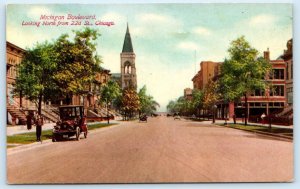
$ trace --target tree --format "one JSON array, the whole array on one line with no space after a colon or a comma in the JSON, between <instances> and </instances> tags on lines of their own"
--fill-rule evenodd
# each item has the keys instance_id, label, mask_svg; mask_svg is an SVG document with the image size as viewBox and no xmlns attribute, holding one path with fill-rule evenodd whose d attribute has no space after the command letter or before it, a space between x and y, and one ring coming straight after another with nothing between
<instances>
[{"instance_id":1,"label":"tree","mask_svg":"<svg viewBox=\"0 0 300 189\"><path fill-rule=\"evenodd\" d=\"M35 102L38 110L38 114L41 114L41 105L43 100L46 101L56 96L58 88L55 84L53 79L53 75L56 69L57 65L55 61L54 46L47 42L42 43L38 43L31 48L32 49L27 49L21 63L20 62L18 69L19 71L16 79L15 89L14 94L20 95L20 99L23 96L31 101Z\"/></svg>"},{"instance_id":2,"label":"tree","mask_svg":"<svg viewBox=\"0 0 300 189\"><path fill-rule=\"evenodd\" d=\"M116 82L112 81L108 81L108 83L101 88L100 91L100 97L99 102L107 104L106 105L108 111L109 104L110 104L120 96L121 96L121 91L119 86ZM109 116L108 118L108 124L109 122Z\"/></svg>"},{"instance_id":3,"label":"tree","mask_svg":"<svg viewBox=\"0 0 300 189\"><path fill-rule=\"evenodd\" d=\"M95 52L96 52L96 44L92 43L101 35L95 30L86 27L83 31L75 31L75 36L73 41L69 41L69 37L67 34L61 35L58 39L54 44L54 48L56 55L57 66L57 70L54 76L55 81L59 88L62 96L64 96L68 105L71 100L72 95L80 95L86 93L88 87L93 80L96 73L99 69L101 61Z\"/></svg>"},{"instance_id":4,"label":"tree","mask_svg":"<svg viewBox=\"0 0 300 189\"><path fill-rule=\"evenodd\" d=\"M196 109L196 115L199 115L199 112L202 107L203 109L203 91L195 89L194 89L192 93L192 106L195 111Z\"/></svg>"},{"instance_id":5,"label":"tree","mask_svg":"<svg viewBox=\"0 0 300 189\"><path fill-rule=\"evenodd\" d=\"M167 110L172 113L178 113L182 115L187 115L192 114L193 110L193 105L192 101L189 100L182 96L175 101L170 101L167 106Z\"/></svg>"},{"instance_id":6,"label":"tree","mask_svg":"<svg viewBox=\"0 0 300 189\"><path fill-rule=\"evenodd\" d=\"M219 95L217 89L218 89L218 85L217 82L211 80L210 79L205 87L203 94L203 107L206 109L210 109L217 103L219 99Z\"/></svg>"},{"instance_id":7,"label":"tree","mask_svg":"<svg viewBox=\"0 0 300 189\"><path fill-rule=\"evenodd\" d=\"M243 36L231 42L231 46L228 50L229 54L229 59L225 59L225 60L221 67L221 74L220 81L223 91L225 99L231 101L238 100L243 97L245 104L245 125L247 125L248 114L248 95L257 90L264 90L268 84L265 78L266 75L270 69L270 64L263 58L258 56L258 51L252 47L251 48L250 44L246 41L244 36Z\"/></svg>"},{"instance_id":8,"label":"tree","mask_svg":"<svg viewBox=\"0 0 300 189\"><path fill-rule=\"evenodd\" d=\"M209 110L211 111L213 118L213 123L215 123L215 119L216 113L215 111L217 107L216 108L216 104L219 100L220 95L218 93L218 83L217 81L209 80L206 86L205 87L203 97L203 105L204 109Z\"/></svg>"},{"instance_id":9,"label":"tree","mask_svg":"<svg viewBox=\"0 0 300 189\"><path fill-rule=\"evenodd\" d=\"M171 113L176 113L175 107L176 105L176 101L172 100L170 101L169 102L167 106L167 111Z\"/></svg>"},{"instance_id":10,"label":"tree","mask_svg":"<svg viewBox=\"0 0 300 189\"><path fill-rule=\"evenodd\" d=\"M153 114L156 110L158 106L159 108L159 104L154 100L152 96L147 94L147 90L145 85L139 90L138 94L140 103L140 113L145 114Z\"/></svg>"},{"instance_id":11,"label":"tree","mask_svg":"<svg viewBox=\"0 0 300 189\"><path fill-rule=\"evenodd\" d=\"M122 109L125 115L124 116L125 120L129 118L132 118L134 113L138 111L140 108L140 104L139 97L137 93L134 89L130 88L126 89L124 89L122 96L122 101L121 99L122 105Z\"/></svg>"},{"instance_id":12,"label":"tree","mask_svg":"<svg viewBox=\"0 0 300 189\"><path fill-rule=\"evenodd\" d=\"M121 90L119 86L116 82L110 80L107 84L102 87L101 86L100 93L100 102L107 102L111 103L115 100L120 96L121 96Z\"/></svg>"}]
</instances>

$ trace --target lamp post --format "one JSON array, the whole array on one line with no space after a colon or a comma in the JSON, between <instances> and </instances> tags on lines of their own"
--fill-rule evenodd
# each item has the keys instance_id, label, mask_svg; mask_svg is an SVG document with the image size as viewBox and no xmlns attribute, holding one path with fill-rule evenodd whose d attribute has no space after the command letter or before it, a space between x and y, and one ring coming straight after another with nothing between
<instances>
[{"instance_id":1,"label":"lamp post","mask_svg":"<svg viewBox=\"0 0 300 189\"><path fill-rule=\"evenodd\" d=\"M213 122L211 123L215 123L215 111L217 107L216 105L213 105Z\"/></svg>"}]
</instances>

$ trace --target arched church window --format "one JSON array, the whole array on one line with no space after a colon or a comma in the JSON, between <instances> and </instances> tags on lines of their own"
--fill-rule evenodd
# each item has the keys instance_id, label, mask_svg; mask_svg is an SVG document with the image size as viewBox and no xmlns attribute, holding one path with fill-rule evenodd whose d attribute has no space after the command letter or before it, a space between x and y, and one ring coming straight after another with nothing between
<instances>
[{"instance_id":1,"label":"arched church window","mask_svg":"<svg viewBox=\"0 0 300 189\"><path fill-rule=\"evenodd\" d=\"M131 66L128 66L128 74L131 74Z\"/></svg>"}]
</instances>

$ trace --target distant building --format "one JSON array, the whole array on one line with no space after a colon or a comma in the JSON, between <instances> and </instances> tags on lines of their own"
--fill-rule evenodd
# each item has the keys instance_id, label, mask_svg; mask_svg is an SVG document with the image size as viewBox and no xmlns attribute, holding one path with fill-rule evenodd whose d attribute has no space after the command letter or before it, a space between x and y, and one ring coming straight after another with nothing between
<instances>
[{"instance_id":1,"label":"distant building","mask_svg":"<svg viewBox=\"0 0 300 189\"><path fill-rule=\"evenodd\" d=\"M208 81L219 74L221 62L203 61L200 64L200 71L192 78L193 84L193 88L196 89L203 90L206 85L207 85Z\"/></svg>"},{"instance_id":2,"label":"distant building","mask_svg":"<svg viewBox=\"0 0 300 189\"><path fill-rule=\"evenodd\" d=\"M120 88L121 86L121 73L112 73L111 76L111 80L119 84Z\"/></svg>"},{"instance_id":3,"label":"distant building","mask_svg":"<svg viewBox=\"0 0 300 189\"><path fill-rule=\"evenodd\" d=\"M185 88L184 91L184 98L188 100L192 100L192 91L194 91L190 88Z\"/></svg>"}]
</instances>

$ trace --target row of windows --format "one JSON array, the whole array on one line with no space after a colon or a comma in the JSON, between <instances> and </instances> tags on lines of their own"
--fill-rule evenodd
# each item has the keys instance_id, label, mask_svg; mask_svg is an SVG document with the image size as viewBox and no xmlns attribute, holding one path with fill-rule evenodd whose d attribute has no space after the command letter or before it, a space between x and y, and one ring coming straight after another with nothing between
<instances>
[{"instance_id":1,"label":"row of windows","mask_svg":"<svg viewBox=\"0 0 300 189\"><path fill-rule=\"evenodd\" d=\"M272 69L272 70L269 76L269 79L277 79L284 80L285 76L284 78L284 69Z\"/></svg>"},{"instance_id":2,"label":"row of windows","mask_svg":"<svg viewBox=\"0 0 300 189\"><path fill-rule=\"evenodd\" d=\"M285 93L284 90L284 85L273 85L270 90L270 91L269 95L272 96L285 96L284 93ZM255 92L250 96L266 96L265 91L266 90L255 90Z\"/></svg>"},{"instance_id":3,"label":"row of windows","mask_svg":"<svg viewBox=\"0 0 300 189\"><path fill-rule=\"evenodd\" d=\"M10 64L15 65L17 62L17 60L12 58L9 58L8 61L7 65L8 64Z\"/></svg>"},{"instance_id":4,"label":"row of windows","mask_svg":"<svg viewBox=\"0 0 300 189\"><path fill-rule=\"evenodd\" d=\"M249 104L249 108L266 108L266 107L268 103L269 107L284 107L284 102L250 102ZM237 103L236 106L238 108L244 108L244 103Z\"/></svg>"},{"instance_id":5,"label":"row of windows","mask_svg":"<svg viewBox=\"0 0 300 189\"><path fill-rule=\"evenodd\" d=\"M17 76L17 72L18 72L17 68L14 66L12 66L8 68L7 72L7 76L14 78Z\"/></svg>"}]
</instances>

